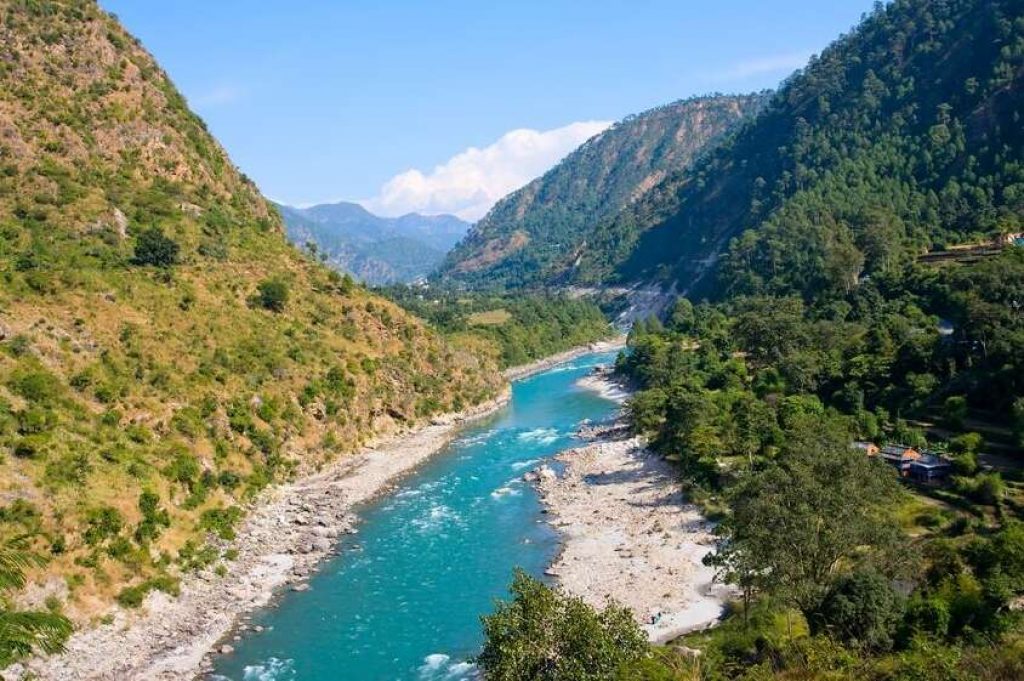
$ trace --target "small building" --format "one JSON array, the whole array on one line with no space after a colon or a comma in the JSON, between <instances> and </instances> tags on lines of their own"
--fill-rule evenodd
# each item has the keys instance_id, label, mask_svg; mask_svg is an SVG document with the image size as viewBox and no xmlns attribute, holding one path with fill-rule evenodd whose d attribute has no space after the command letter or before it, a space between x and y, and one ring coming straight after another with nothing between
<instances>
[{"instance_id":1,"label":"small building","mask_svg":"<svg viewBox=\"0 0 1024 681\"><path fill-rule=\"evenodd\" d=\"M897 469L903 477L909 476L911 464L921 458L921 453L907 446L898 444L890 444L881 448L880 453L880 458Z\"/></svg>"},{"instance_id":2,"label":"small building","mask_svg":"<svg viewBox=\"0 0 1024 681\"><path fill-rule=\"evenodd\" d=\"M860 451L870 458L878 455L880 451L879 447L873 443L864 441L856 441L852 444L854 449Z\"/></svg>"},{"instance_id":3,"label":"small building","mask_svg":"<svg viewBox=\"0 0 1024 681\"><path fill-rule=\"evenodd\" d=\"M1000 245L1006 247L1013 246L1024 247L1024 232L1020 232L1018 233L1008 233L1001 236L999 240Z\"/></svg>"},{"instance_id":4,"label":"small building","mask_svg":"<svg viewBox=\"0 0 1024 681\"><path fill-rule=\"evenodd\" d=\"M927 484L936 484L945 480L952 473L952 467L951 462L944 458L930 453L926 453L910 463L909 470L909 477L919 482Z\"/></svg>"}]
</instances>

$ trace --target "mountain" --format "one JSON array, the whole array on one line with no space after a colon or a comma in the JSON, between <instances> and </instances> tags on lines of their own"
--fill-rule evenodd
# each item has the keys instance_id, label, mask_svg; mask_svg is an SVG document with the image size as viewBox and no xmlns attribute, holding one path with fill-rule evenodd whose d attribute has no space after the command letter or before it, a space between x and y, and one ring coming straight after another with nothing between
<instances>
[{"instance_id":1,"label":"mountain","mask_svg":"<svg viewBox=\"0 0 1024 681\"><path fill-rule=\"evenodd\" d=\"M852 286L860 276L896 267L929 247L990 238L995 233L1020 231L1024 212L1024 105L1024 4L1019 0L900 0L877 7L856 30L836 41L784 84L763 111L732 138L690 168L670 176L638 202L599 226L581 256L574 281L676 283L693 298L724 293L797 292L809 297Z\"/></svg>"},{"instance_id":2,"label":"mountain","mask_svg":"<svg viewBox=\"0 0 1024 681\"><path fill-rule=\"evenodd\" d=\"M425 277L442 262L446 254L468 231L471 225L452 215L427 216L414 213L395 218L377 217L356 203L339 202L314 206L302 209L279 205L290 241L302 247L311 242L330 264L371 285L406 283Z\"/></svg>"},{"instance_id":3,"label":"mountain","mask_svg":"<svg viewBox=\"0 0 1024 681\"><path fill-rule=\"evenodd\" d=\"M757 112L768 98L762 95L700 97L677 102L628 117L580 146L549 172L498 202L446 259L441 271L442 278L480 287L521 286L560 275L587 246L591 228L642 197L669 174L685 167L743 120Z\"/></svg>"},{"instance_id":4,"label":"mountain","mask_svg":"<svg viewBox=\"0 0 1024 681\"><path fill-rule=\"evenodd\" d=\"M154 60L115 20L91 1L57 2L4 2L0 37L0 539L25 535L31 549L48 560L31 578L63 609L80 621L105 611L114 598L129 606L152 588L172 590L180 573L231 557L216 537L229 537L245 503L265 486L352 451L372 436L494 395L501 381L493 366L449 344L399 307L360 288L289 245L278 213L237 169Z\"/></svg>"}]
</instances>

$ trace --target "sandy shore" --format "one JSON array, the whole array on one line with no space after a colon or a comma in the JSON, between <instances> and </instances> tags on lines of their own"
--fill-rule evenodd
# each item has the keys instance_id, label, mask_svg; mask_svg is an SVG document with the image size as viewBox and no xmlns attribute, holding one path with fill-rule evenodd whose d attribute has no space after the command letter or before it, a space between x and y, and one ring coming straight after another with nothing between
<instances>
[{"instance_id":1,"label":"sandy shore","mask_svg":"<svg viewBox=\"0 0 1024 681\"><path fill-rule=\"evenodd\" d=\"M183 578L180 598L172 598L156 591L150 595L139 611L130 613L116 608L113 622L74 634L65 654L13 666L4 672L5 678L113 681L190 680L210 667L209 655L238 625L239 616L269 603L275 592L289 584L298 591L322 559L333 553L339 536L356 531L353 506L387 490L396 480L441 449L467 421L491 414L509 401L507 390L500 398L455 415L435 419L430 425L374 444L319 474L268 490L241 526L234 546L240 553L223 578L209 570Z\"/></svg>"},{"instance_id":2,"label":"sandy shore","mask_svg":"<svg viewBox=\"0 0 1024 681\"><path fill-rule=\"evenodd\" d=\"M565 472L559 477L549 473L540 477L539 486L545 505L553 515L552 525L563 535L563 551L548 573L557 577L559 585L601 608L609 597L631 608L653 642L664 642L682 634L712 625L719 619L728 590L713 582L714 570L703 565L702 559L712 548L712 525L702 517L697 507L686 502L671 465L646 449L638 438L631 436L621 419L609 428L598 429L591 444L561 453L557 459L565 463ZM580 385L621 398L625 391L597 373L581 380Z\"/></svg>"},{"instance_id":3,"label":"sandy shore","mask_svg":"<svg viewBox=\"0 0 1024 681\"><path fill-rule=\"evenodd\" d=\"M589 353L617 350L625 347L626 339L624 335L608 340L600 341L576 347L561 353L544 358L535 362L510 368L504 371L505 378L510 381L521 379L534 374L539 373L555 366L572 360Z\"/></svg>"}]
</instances>

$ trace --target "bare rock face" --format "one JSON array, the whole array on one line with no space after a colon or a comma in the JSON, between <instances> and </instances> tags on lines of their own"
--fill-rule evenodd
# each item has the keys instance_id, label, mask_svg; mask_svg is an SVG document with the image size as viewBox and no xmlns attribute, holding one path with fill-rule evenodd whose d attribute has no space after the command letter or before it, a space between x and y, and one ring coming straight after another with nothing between
<instances>
[{"instance_id":1,"label":"bare rock face","mask_svg":"<svg viewBox=\"0 0 1024 681\"><path fill-rule=\"evenodd\" d=\"M112 214L113 227L118 237L122 240L126 239L128 235L128 221L126 216L120 209L115 207Z\"/></svg>"},{"instance_id":2,"label":"bare rock face","mask_svg":"<svg viewBox=\"0 0 1024 681\"><path fill-rule=\"evenodd\" d=\"M179 209L185 214L195 219L201 218L203 211L201 207L193 203L187 202L181 202L179 205Z\"/></svg>"}]
</instances>

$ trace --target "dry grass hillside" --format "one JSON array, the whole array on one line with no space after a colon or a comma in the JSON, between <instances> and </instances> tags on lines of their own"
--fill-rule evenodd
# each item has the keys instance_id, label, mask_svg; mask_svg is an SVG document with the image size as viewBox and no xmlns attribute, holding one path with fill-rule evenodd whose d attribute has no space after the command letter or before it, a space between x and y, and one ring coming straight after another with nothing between
<instances>
[{"instance_id":1,"label":"dry grass hillside","mask_svg":"<svg viewBox=\"0 0 1024 681\"><path fill-rule=\"evenodd\" d=\"M0 536L23 536L49 563L33 577L50 603L81 619L104 611L114 598L129 606L151 587L173 592L181 572L232 557L212 547L211 536L229 537L245 500L272 482L351 451L374 434L491 397L500 382L494 368L450 346L415 318L301 255L285 242L279 216L230 161L148 53L92 1L0 0Z\"/></svg>"}]
</instances>

